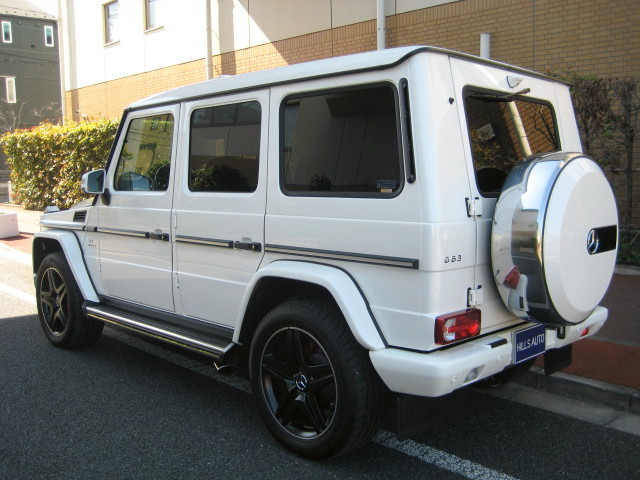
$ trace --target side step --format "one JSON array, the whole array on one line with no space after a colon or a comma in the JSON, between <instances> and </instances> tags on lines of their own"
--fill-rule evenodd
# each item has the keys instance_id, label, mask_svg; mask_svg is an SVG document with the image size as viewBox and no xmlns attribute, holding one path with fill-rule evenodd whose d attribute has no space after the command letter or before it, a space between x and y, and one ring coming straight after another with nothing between
<instances>
[{"instance_id":1,"label":"side step","mask_svg":"<svg viewBox=\"0 0 640 480\"><path fill-rule=\"evenodd\" d=\"M192 334L183 330L170 328L149 318L103 305L85 304L84 311L86 316L123 327L148 336L201 353L219 361L235 344L226 340L218 340L207 337Z\"/></svg>"}]
</instances>

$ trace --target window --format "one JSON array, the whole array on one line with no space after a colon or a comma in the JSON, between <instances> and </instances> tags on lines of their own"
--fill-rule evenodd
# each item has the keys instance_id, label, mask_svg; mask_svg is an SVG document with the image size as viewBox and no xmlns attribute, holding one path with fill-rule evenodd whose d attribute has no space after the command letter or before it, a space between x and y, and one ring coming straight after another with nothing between
<instances>
[{"instance_id":1,"label":"window","mask_svg":"<svg viewBox=\"0 0 640 480\"><path fill-rule=\"evenodd\" d=\"M6 94L6 99L7 103L16 103L17 99L16 95L15 78L13 77L7 77L9 78L5 78Z\"/></svg>"},{"instance_id":2,"label":"window","mask_svg":"<svg viewBox=\"0 0 640 480\"><path fill-rule=\"evenodd\" d=\"M465 108L478 189L485 196L497 196L507 175L514 165L529 155L556 151L560 150L554 112L550 104L523 97L510 97L501 100L500 94L468 90L465 95Z\"/></svg>"},{"instance_id":3,"label":"window","mask_svg":"<svg viewBox=\"0 0 640 480\"><path fill-rule=\"evenodd\" d=\"M253 192L257 188L260 141L261 117L261 108L259 102L251 101L242 103L196 109L191 115L191 130L189 168L189 189L193 192Z\"/></svg>"},{"instance_id":4,"label":"window","mask_svg":"<svg viewBox=\"0 0 640 480\"><path fill-rule=\"evenodd\" d=\"M156 16L156 7L158 0L143 0L144 2L145 27L145 30L149 30L154 28L158 26Z\"/></svg>"},{"instance_id":5,"label":"window","mask_svg":"<svg viewBox=\"0 0 640 480\"><path fill-rule=\"evenodd\" d=\"M54 47L55 44L54 39L54 31L53 26L44 26L45 46L50 47Z\"/></svg>"},{"instance_id":6,"label":"window","mask_svg":"<svg viewBox=\"0 0 640 480\"><path fill-rule=\"evenodd\" d=\"M174 119L171 113L154 116L134 119L130 122L118 161L114 182L114 189L118 191L166 191L168 187L171 164L171 155L174 123Z\"/></svg>"},{"instance_id":7,"label":"window","mask_svg":"<svg viewBox=\"0 0 640 480\"><path fill-rule=\"evenodd\" d=\"M2 28L2 38L4 43L12 43L12 29L11 22L7 21L3 21L1 22Z\"/></svg>"},{"instance_id":8,"label":"window","mask_svg":"<svg viewBox=\"0 0 640 480\"><path fill-rule=\"evenodd\" d=\"M283 104L282 119L283 143L281 147L281 180L285 193L293 195L386 197L399 193L403 183L396 94L394 88L387 86L376 86L287 98Z\"/></svg>"},{"instance_id":9,"label":"window","mask_svg":"<svg viewBox=\"0 0 640 480\"><path fill-rule=\"evenodd\" d=\"M118 34L118 2L116 1L104 5L104 23L105 39L105 43L111 43L116 41L119 39Z\"/></svg>"}]
</instances>

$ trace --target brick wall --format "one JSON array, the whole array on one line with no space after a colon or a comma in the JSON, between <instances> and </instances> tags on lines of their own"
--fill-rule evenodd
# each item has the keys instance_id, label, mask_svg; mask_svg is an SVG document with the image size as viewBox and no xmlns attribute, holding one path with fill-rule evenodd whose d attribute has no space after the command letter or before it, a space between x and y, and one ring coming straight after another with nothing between
<instances>
[{"instance_id":1,"label":"brick wall","mask_svg":"<svg viewBox=\"0 0 640 480\"><path fill-rule=\"evenodd\" d=\"M578 72L606 76L640 76L640 3L636 0L538 0L534 1L492 0L464 0L388 17L387 42L388 47L424 44L438 46L479 55L479 33L491 33L491 58L543 72L557 72L570 69ZM376 26L373 20L213 56L214 74L235 74L335 56L371 50L376 48ZM204 59L66 92L70 115L78 119L77 110L90 117L117 117L127 104L150 95L172 88L204 80Z\"/></svg>"},{"instance_id":2,"label":"brick wall","mask_svg":"<svg viewBox=\"0 0 640 480\"><path fill-rule=\"evenodd\" d=\"M89 119L104 118L119 118L123 110L128 104L154 94L162 92L168 89L194 83L204 79L205 59L144 73L66 92L67 118L79 121L86 115Z\"/></svg>"}]
</instances>

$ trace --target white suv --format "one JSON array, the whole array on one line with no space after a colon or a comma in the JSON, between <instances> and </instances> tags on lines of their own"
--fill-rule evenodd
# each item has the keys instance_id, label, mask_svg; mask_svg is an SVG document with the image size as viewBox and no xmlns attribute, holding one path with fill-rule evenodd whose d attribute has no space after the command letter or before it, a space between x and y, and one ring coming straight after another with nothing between
<instances>
[{"instance_id":1,"label":"white suv","mask_svg":"<svg viewBox=\"0 0 640 480\"><path fill-rule=\"evenodd\" d=\"M247 363L259 412L273 435L286 446L306 456L323 457L344 453L366 442L377 429L385 391L436 398L477 381L499 383L543 353L549 374L571 362L570 343L597 332L607 319L607 310L598 306L609 284L617 251L617 215L613 194L600 168L582 151L567 85L535 72L438 48L410 47L360 54L214 80L173 90L133 104L124 113L106 168L85 174L82 187L95 198L68 211L44 214L33 248L39 314L45 334L56 346L75 347L96 341L106 321L215 357L218 368Z\"/></svg>"}]
</instances>

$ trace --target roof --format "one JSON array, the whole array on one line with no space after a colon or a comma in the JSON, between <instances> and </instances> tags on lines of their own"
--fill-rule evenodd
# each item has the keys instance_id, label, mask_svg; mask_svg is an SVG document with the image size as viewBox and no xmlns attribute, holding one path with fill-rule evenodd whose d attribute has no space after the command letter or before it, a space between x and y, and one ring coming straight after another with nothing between
<instances>
[{"instance_id":1,"label":"roof","mask_svg":"<svg viewBox=\"0 0 640 480\"><path fill-rule=\"evenodd\" d=\"M151 106L171 104L189 99L197 99L219 94L226 94L260 88L264 88L293 82L367 71L382 70L396 66L417 53L430 52L465 58L472 61L488 64L531 75L557 81L539 73L492 60L441 48L424 46L413 46L386 49L330 58L248 73L228 76L224 75L216 78L167 91L133 103L128 109L137 109Z\"/></svg>"},{"instance_id":2,"label":"roof","mask_svg":"<svg viewBox=\"0 0 640 480\"><path fill-rule=\"evenodd\" d=\"M43 19L53 20L57 20L56 16L46 11L27 0L0 0L0 15L5 15Z\"/></svg>"}]
</instances>

